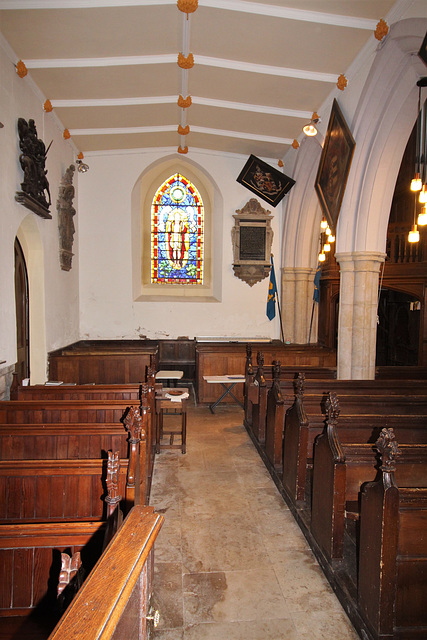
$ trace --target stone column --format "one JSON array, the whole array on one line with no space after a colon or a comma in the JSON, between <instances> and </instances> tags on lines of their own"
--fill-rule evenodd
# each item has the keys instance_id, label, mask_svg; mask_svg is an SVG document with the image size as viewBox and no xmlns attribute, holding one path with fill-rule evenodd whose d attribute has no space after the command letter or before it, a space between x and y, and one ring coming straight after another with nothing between
<instances>
[{"instance_id":1,"label":"stone column","mask_svg":"<svg viewBox=\"0 0 427 640\"><path fill-rule=\"evenodd\" d=\"M315 269L307 268L291 268L285 267L282 271L282 318L285 341L288 340L292 343L301 344L306 344L308 339L311 316ZM312 336L312 342L316 342L317 330L317 316L313 319Z\"/></svg>"},{"instance_id":2,"label":"stone column","mask_svg":"<svg viewBox=\"0 0 427 640\"><path fill-rule=\"evenodd\" d=\"M385 254L377 252L353 252L346 254L337 254L336 258L340 265L340 294L338 336L337 375L338 379L375 379L375 369L378 293L379 272L380 266L385 258Z\"/></svg>"}]
</instances>

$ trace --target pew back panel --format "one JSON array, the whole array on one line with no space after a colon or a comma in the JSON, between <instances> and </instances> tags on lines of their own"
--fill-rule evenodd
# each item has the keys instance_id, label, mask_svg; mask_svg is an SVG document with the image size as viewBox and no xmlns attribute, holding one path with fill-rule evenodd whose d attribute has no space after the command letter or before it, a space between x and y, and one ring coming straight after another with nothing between
<instances>
[{"instance_id":1,"label":"pew back panel","mask_svg":"<svg viewBox=\"0 0 427 640\"><path fill-rule=\"evenodd\" d=\"M105 512L103 498L106 494L105 482L107 465L107 460L26 460L24 465L17 467L16 461L0 461L0 522L47 520L70 520L74 519L101 520ZM119 475L119 493L125 498L128 460L121 460Z\"/></svg>"},{"instance_id":2,"label":"pew back panel","mask_svg":"<svg viewBox=\"0 0 427 640\"><path fill-rule=\"evenodd\" d=\"M31 424L0 424L0 460L49 459L73 459L96 458L106 455L107 450L118 451L120 458L126 458L128 454L128 436L122 424L72 423L50 423L42 424L35 423Z\"/></svg>"},{"instance_id":3,"label":"pew back panel","mask_svg":"<svg viewBox=\"0 0 427 640\"><path fill-rule=\"evenodd\" d=\"M13 615L20 616L26 615L36 607L42 607L41 615L46 615L49 610L55 609L56 589L61 563L60 553L81 551L83 564L87 573L91 570L101 553L106 523L94 522L67 522L65 527L63 523L1 524L0 529L0 564L2 568L0 586L0 617Z\"/></svg>"}]
</instances>

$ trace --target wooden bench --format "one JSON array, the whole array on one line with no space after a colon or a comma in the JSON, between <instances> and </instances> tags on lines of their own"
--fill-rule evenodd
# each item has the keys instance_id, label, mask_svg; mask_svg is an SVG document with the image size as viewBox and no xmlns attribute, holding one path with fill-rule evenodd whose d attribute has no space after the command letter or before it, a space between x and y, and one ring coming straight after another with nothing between
<instances>
[{"instance_id":1,"label":"wooden bench","mask_svg":"<svg viewBox=\"0 0 427 640\"><path fill-rule=\"evenodd\" d=\"M103 498L106 493L105 481L106 477L107 461L99 459L84 459L82 460L25 460L18 466L16 461L0 460L0 523L24 521L71 520L105 520L105 510ZM126 493L126 479L128 472L128 459L121 460L119 479L119 490L124 497ZM131 501L128 494L126 500Z\"/></svg>"},{"instance_id":2,"label":"wooden bench","mask_svg":"<svg viewBox=\"0 0 427 640\"><path fill-rule=\"evenodd\" d=\"M53 385L46 384L42 385L18 386L13 393L13 398L11 392L11 400L101 400L123 400L135 403L141 399L141 384L137 383L119 384L106 385L94 384L80 385L68 383Z\"/></svg>"},{"instance_id":3,"label":"wooden bench","mask_svg":"<svg viewBox=\"0 0 427 640\"><path fill-rule=\"evenodd\" d=\"M152 588L154 553L154 544L163 522L163 517L154 513L151 507L140 507L136 506L129 514L121 528L105 551L73 601L50 636L49 640L119 640L127 638L138 640L148 640L149 633L147 628Z\"/></svg>"},{"instance_id":4,"label":"wooden bench","mask_svg":"<svg viewBox=\"0 0 427 640\"><path fill-rule=\"evenodd\" d=\"M73 597L76 587L91 570L107 544L111 541L123 520L120 504L121 496L119 492L120 479L118 454L108 453L106 485L108 493L105 498L106 508L103 520L80 520L57 519L58 511L48 511L53 520L45 519L41 522L26 522L19 520L0 524L0 562L2 569L2 578L0 588L0 611L2 638L47 638L68 601ZM81 496L71 496L72 504L66 512L80 513L79 503ZM14 515L27 515L16 508Z\"/></svg>"},{"instance_id":5,"label":"wooden bench","mask_svg":"<svg viewBox=\"0 0 427 640\"><path fill-rule=\"evenodd\" d=\"M283 445L283 467L282 482L291 500L296 503L305 501L308 488L307 481L307 471L312 467L314 439L323 431L325 424L324 402L327 394L320 394L305 395L304 390L304 380L301 375L295 383L296 391L294 403L286 412ZM365 434L370 433L371 442L375 442L379 434L379 420L377 416L384 416L382 426L389 426L394 428L419 427L418 436L424 443L422 427L427 424L427 396L403 395L384 396L379 393L368 396L362 392L358 394L340 394L340 403L341 407L340 424L343 430L348 423L353 429L356 424ZM331 387L336 388L336 380Z\"/></svg>"},{"instance_id":6,"label":"wooden bench","mask_svg":"<svg viewBox=\"0 0 427 640\"><path fill-rule=\"evenodd\" d=\"M68 552L72 554L80 551L85 570L89 573L101 554L106 527L106 522L98 522L36 523L17 523L0 525L0 552L2 575L0 582L0 622L2 638L47 638L57 622L60 614L57 602L57 588L59 575L61 568L61 553Z\"/></svg>"},{"instance_id":7,"label":"wooden bench","mask_svg":"<svg viewBox=\"0 0 427 640\"><path fill-rule=\"evenodd\" d=\"M111 429L111 424L119 425L124 422L130 408L127 400L70 400L66 399L42 400L25 400L5 401L0 404L0 424L18 425L29 424L38 424L43 425L60 423L62 431L66 424L73 425L77 424L110 425L107 429ZM154 432L152 407L154 402L154 385L143 384L141 388L141 400L140 411L143 422L141 443L139 447L140 457L140 470L141 496L145 496L144 501L148 502L150 490L154 457ZM99 432L99 428L94 426L94 433ZM91 428L87 432L88 437L92 432ZM94 457L102 455L100 450ZM9 432L14 433L12 427Z\"/></svg>"},{"instance_id":8,"label":"wooden bench","mask_svg":"<svg viewBox=\"0 0 427 640\"><path fill-rule=\"evenodd\" d=\"M344 535L346 519L357 520L359 516L359 506L360 490L363 483L375 480L378 472L378 458L375 444L367 442L366 438L361 438L361 433L357 428L357 416L354 416L354 430L349 426L343 429L338 419L340 411L336 394L330 392L328 400L328 414L326 429L316 440L314 448L311 517L311 531L315 539L329 561L343 557ZM424 466L427 481L427 444L417 444L421 433L427 435L424 426L400 428L396 425L395 432L399 438L403 455L397 476L407 484L415 465ZM377 415L378 425L382 424L382 417ZM393 434L393 429L388 430Z\"/></svg>"},{"instance_id":9,"label":"wooden bench","mask_svg":"<svg viewBox=\"0 0 427 640\"><path fill-rule=\"evenodd\" d=\"M392 638L398 640L426 638L427 622L426 594L427 590L427 502L426 465L414 464L409 476L402 477L401 469L405 454L396 459L400 446L385 436L376 443L382 458L380 477L376 482L367 484L363 489L361 499L358 598L359 610L374 639Z\"/></svg>"},{"instance_id":10,"label":"wooden bench","mask_svg":"<svg viewBox=\"0 0 427 640\"><path fill-rule=\"evenodd\" d=\"M264 365L264 356L262 352L257 353L257 366L255 372L248 361L245 383L245 426L250 429L259 443L264 443L267 437L266 429L268 394L274 384L281 384L290 396L293 391L293 381L300 371L308 378L332 379L336 377L336 367L323 367L301 366L297 369L291 366L282 367L279 361L274 361L269 365Z\"/></svg>"},{"instance_id":11,"label":"wooden bench","mask_svg":"<svg viewBox=\"0 0 427 640\"><path fill-rule=\"evenodd\" d=\"M426 394L424 381L398 380L391 381L387 380L364 381L358 380L320 380L306 377L305 373L299 373L303 378L304 406L307 419L314 429L317 420L319 432L323 429L324 413L322 406L329 390L337 392L343 400L342 410L348 413L360 412L360 401L359 396L363 396L365 402L363 413L378 413L388 409L389 405L389 396L393 396L394 407L393 411L398 414L402 411L396 405L398 395L402 396L405 413L409 411L423 413L424 398ZM282 380L278 374L280 368L276 364L273 383L271 387L267 401L267 410L265 440L265 448L266 454L273 467L280 471L283 463L283 440L285 416L287 410L294 400L290 383ZM409 408L406 397L410 395L412 399ZM295 414L299 414L298 403L295 403ZM296 379L292 384L298 384ZM352 407L349 403L353 400Z\"/></svg>"}]
</instances>

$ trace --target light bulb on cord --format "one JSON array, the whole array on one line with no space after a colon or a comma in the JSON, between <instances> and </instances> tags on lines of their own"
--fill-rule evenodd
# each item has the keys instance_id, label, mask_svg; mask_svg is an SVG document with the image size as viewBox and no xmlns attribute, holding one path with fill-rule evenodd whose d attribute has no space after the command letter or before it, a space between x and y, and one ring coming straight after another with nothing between
<instances>
[{"instance_id":1,"label":"light bulb on cord","mask_svg":"<svg viewBox=\"0 0 427 640\"><path fill-rule=\"evenodd\" d=\"M326 258L326 255L322 252L321 252L318 257L318 261L320 262L324 262Z\"/></svg>"},{"instance_id":2,"label":"light bulb on cord","mask_svg":"<svg viewBox=\"0 0 427 640\"><path fill-rule=\"evenodd\" d=\"M330 235L328 238L328 242L330 243L334 243L335 241L335 237L334 235Z\"/></svg>"},{"instance_id":3,"label":"light bulb on cord","mask_svg":"<svg viewBox=\"0 0 427 640\"><path fill-rule=\"evenodd\" d=\"M422 182L419 173L416 173L414 178L412 179L410 187L411 191L416 192L421 191L422 187Z\"/></svg>"},{"instance_id":4,"label":"light bulb on cord","mask_svg":"<svg viewBox=\"0 0 427 640\"><path fill-rule=\"evenodd\" d=\"M329 243L325 243L323 247L323 252L330 252L331 248Z\"/></svg>"},{"instance_id":5,"label":"light bulb on cord","mask_svg":"<svg viewBox=\"0 0 427 640\"><path fill-rule=\"evenodd\" d=\"M328 224L325 218L323 218L320 224L321 229L327 229L328 225Z\"/></svg>"},{"instance_id":6,"label":"light bulb on cord","mask_svg":"<svg viewBox=\"0 0 427 640\"><path fill-rule=\"evenodd\" d=\"M417 225L415 224L414 224L411 231L409 233L408 238L408 242L413 243L419 242L420 237L417 229Z\"/></svg>"},{"instance_id":7,"label":"light bulb on cord","mask_svg":"<svg viewBox=\"0 0 427 640\"><path fill-rule=\"evenodd\" d=\"M427 205L424 205L424 206L419 215L418 214L417 225L419 226L423 226L427 225Z\"/></svg>"},{"instance_id":8,"label":"light bulb on cord","mask_svg":"<svg viewBox=\"0 0 427 640\"><path fill-rule=\"evenodd\" d=\"M419 194L419 202L422 204L426 204L427 202L427 186L425 183L422 187L422 189Z\"/></svg>"}]
</instances>

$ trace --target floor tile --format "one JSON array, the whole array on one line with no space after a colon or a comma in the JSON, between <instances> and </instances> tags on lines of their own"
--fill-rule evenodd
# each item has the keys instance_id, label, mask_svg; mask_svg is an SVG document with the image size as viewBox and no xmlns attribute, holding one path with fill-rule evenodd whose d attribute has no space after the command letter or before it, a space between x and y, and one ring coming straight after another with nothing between
<instances>
[{"instance_id":1,"label":"floor tile","mask_svg":"<svg viewBox=\"0 0 427 640\"><path fill-rule=\"evenodd\" d=\"M219 406L212 415L208 407L188 407L187 453L183 455L179 450L163 450L156 457L150 504L166 518L155 547L154 603L160 611L160 623L153 635L154 640L298 640L305 638L312 640L354 640L358 637L319 567L303 535L258 454L243 425L243 413L237 406Z\"/></svg>"}]
</instances>

